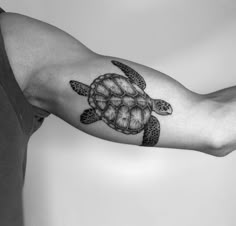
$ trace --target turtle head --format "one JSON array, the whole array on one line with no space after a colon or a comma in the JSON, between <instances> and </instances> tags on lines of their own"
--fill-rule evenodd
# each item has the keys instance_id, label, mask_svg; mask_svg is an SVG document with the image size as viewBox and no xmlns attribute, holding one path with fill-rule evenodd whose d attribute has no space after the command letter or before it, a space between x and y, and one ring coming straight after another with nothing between
<instances>
[{"instance_id":1,"label":"turtle head","mask_svg":"<svg viewBox=\"0 0 236 226\"><path fill-rule=\"evenodd\" d=\"M171 105L165 101L160 99L154 99L152 102L153 112L154 110L157 114L164 115L168 115L172 114L173 111Z\"/></svg>"}]
</instances>

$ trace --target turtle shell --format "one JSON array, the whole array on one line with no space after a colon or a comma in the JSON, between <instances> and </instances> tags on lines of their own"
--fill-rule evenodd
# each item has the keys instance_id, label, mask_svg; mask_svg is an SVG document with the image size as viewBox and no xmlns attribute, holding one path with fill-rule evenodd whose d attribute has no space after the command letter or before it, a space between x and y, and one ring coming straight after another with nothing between
<instances>
[{"instance_id":1,"label":"turtle shell","mask_svg":"<svg viewBox=\"0 0 236 226\"><path fill-rule=\"evenodd\" d=\"M152 101L150 97L141 89L137 85L130 82L126 77L116 74L112 73L108 73L100 76L91 83L88 101L91 107L94 108L98 116L100 116L102 120L112 128L120 132L127 134L136 134L140 132L148 121L151 115L152 109Z\"/></svg>"}]
</instances>

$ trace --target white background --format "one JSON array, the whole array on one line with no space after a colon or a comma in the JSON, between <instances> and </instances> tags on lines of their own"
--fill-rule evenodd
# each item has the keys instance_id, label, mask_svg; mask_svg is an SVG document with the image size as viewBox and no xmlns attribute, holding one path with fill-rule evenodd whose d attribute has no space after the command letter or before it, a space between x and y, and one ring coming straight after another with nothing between
<instances>
[{"instance_id":1,"label":"white background","mask_svg":"<svg viewBox=\"0 0 236 226\"><path fill-rule=\"evenodd\" d=\"M26 226L158 226L236 226L236 152L222 158L218 158L193 151L156 148L144 148L107 142L87 135L73 128L58 118L51 115L31 138L28 150L28 161L24 194ZM1 6L7 11L18 12L50 23L64 30L98 53L120 57L153 67L171 76L196 92L205 93L236 84L236 2L232 0L125 0L47 0L2 0Z\"/></svg>"}]
</instances>

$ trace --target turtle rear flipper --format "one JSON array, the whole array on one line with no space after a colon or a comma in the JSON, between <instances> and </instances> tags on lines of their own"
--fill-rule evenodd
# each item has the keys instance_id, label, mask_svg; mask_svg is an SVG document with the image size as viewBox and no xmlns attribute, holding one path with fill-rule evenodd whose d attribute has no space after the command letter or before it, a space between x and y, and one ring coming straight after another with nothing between
<instances>
[{"instance_id":1,"label":"turtle rear flipper","mask_svg":"<svg viewBox=\"0 0 236 226\"><path fill-rule=\"evenodd\" d=\"M154 146L158 143L160 132L160 124L157 118L153 116L151 116L147 124L145 125L144 130L142 145L140 146Z\"/></svg>"},{"instance_id":2,"label":"turtle rear flipper","mask_svg":"<svg viewBox=\"0 0 236 226\"><path fill-rule=\"evenodd\" d=\"M123 71L128 78L130 82L135 84L140 88L143 90L146 88L146 83L142 76L140 74L130 67L120 62L114 60L110 61L116 66L122 71Z\"/></svg>"},{"instance_id":3,"label":"turtle rear flipper","mask_svg":"<svg viewBox=\"0 0 236 226\"><path fill-rule=\"evenodd\" d=\"M84 124L90 124L95 122L99 120L100 120L100 118L96 113L94 109L90 108L91 109L87 109L81 114L80 119L80 121Z\"/></svg>"},{"instance_id":4,"label":"turtle rear flipper","mask_svg":"<svg viewBox=\"0 0 236 226\"><path fill-rule=\"evenodd\" d=\"M84 96L88 96L90 88L89 86L74 80L71 80L70 83L71 86L74 91L80 95Z\"/></svg>"}]
</instances>

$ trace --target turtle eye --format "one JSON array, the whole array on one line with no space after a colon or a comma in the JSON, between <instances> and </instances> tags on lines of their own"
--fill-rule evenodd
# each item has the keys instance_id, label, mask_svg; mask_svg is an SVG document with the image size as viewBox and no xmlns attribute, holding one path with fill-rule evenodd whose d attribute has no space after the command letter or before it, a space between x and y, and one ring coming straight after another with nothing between
<instances>
[{"instance_id":1,"label":"turtle eye","mask_svg":"<svg viewBox=\"0 0 236 226\"><path fill-rule=\"evenodd\" d=\"M166 114L172 114L173 111L171 105L169 104L166 106L164 106L164 110Z\"/></svg>"}]
</instances>

